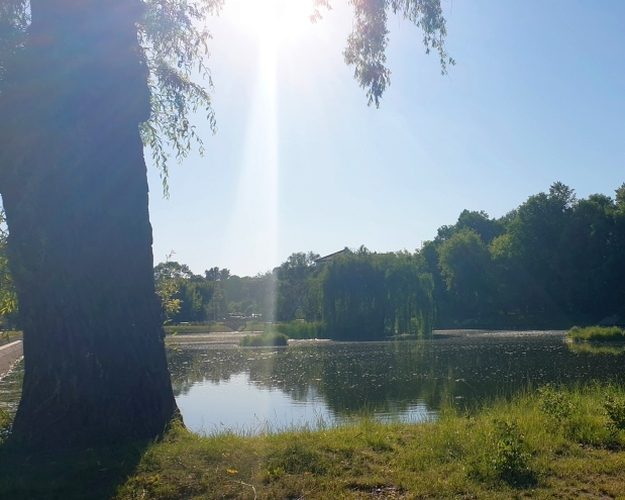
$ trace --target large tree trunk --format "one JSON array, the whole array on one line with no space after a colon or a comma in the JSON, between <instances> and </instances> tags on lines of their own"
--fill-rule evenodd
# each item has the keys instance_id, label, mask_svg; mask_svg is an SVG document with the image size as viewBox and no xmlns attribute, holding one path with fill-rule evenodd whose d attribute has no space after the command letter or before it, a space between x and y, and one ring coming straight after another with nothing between
<instances>
[{"instance_id":1,"label":"large tree trunk","mask_svg":"<svg viewBox=\"0 0 625 500\"><path fill-rule=\"evenodd\" d=\"M140 14L140 0L32 0L32 24L28 45L9 69L9 78L1 101L0 187L9 227L9 253L17 291L24 336L25 373L22 398L14 423L13 438L28 445L49 447L87 445L153 437L161 433L177 412L167 368L159 303L154 291L151 228L148 215L148 186L138 124L149 116L149 101L145 66L137 40L135 22Z\"/></svg>"}]
</instances>

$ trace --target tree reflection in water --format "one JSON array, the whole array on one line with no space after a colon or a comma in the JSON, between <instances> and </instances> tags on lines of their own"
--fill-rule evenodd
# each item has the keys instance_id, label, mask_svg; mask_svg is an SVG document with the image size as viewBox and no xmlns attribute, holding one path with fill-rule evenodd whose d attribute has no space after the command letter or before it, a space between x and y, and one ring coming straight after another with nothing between
<instances>
[{"instance_id":1,"label":"tree reflection in water","mask_svg":"<svg viewBox=\"0 0 625 500\"><path fill-rule=\"evenodd\" d=\"M195 384L224 383L236 375L245 374L250 385L259 389L279 390L290 398L294 404L313 400L322 401L330 413L340 418L355 414L365 414L401 417L419 407L424 419L448 403L467 410L498 397L507 397L522 389L547 383L570 385L598 380L622 381L625 354L616 352L594 354L568 350L561 334L465 336L418 341L355 343L334 343L267 349L213 348L198 345L169 351L169 361L176 396L188 395Z\"/></svg>"}]
</instances>

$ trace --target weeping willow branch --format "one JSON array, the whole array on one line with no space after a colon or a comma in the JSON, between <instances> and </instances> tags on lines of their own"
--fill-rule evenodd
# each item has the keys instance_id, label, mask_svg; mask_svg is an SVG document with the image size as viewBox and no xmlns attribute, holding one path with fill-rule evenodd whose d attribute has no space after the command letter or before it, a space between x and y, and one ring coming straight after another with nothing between
<instances>
[{"instance_id":1,"label":"weeping willow branch","mask_svg":"<svg viewBox=\"0 0 625 500\"><path fill-rule=\"evenodd\" d=\"M216 130L216 120L211 97L213 82L207 62L210 55L208 44L213 37L206 27L206 19L221 10L225 0L144 0L145 15L138 28L140 42L144 50L149 71L148 83L151 95L151 117L140 128L142 139L160 173L164 194L168 195L168 175L171 156L180 162L195 148L203 155L204 147L202 138L192 124L192 116L202 112L213 134ZM391 70L387 67L386 51L389 40L388 14L398 15L421 29L426 53L436 52L440 62L441 72L445 74L454 61L445 50L446 24L439 0L349 0L354 12L353 29L348 38L344 56L347 64L354 67L354 78L365 91L368 103L377 106L390 83ZM29 0L0 0L0 93L8 62L23 46L30 20ZM312 0L311 21L316 22L322 19L322 11L331 10L331 0Z\"/></svg>"}]
</instances>

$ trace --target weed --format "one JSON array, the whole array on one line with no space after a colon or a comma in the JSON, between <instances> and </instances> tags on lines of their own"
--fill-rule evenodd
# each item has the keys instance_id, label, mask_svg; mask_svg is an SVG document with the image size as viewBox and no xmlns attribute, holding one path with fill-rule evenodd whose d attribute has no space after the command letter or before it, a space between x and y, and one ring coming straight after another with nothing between
<instances>
[{"instance_id":1,"label":"weed","mask_svg":"<svg viewBox=\"0 0 625 500\"><path fill-rule=\"evenodd\" d=\"M532 470L531 463L531 455L528 451L524 436L521 432L516 422L512 420L494 420L495 431L494 435L495 447L491 463L493 470L498 478L513 486L529 486L535 484L537 479L535 471Z\"/></svg>"},{"instance_id":2,"label":"weed","mask_svg":"<svg viewBox=\"0 0 625 500\"><path fill-rule=\"evenodd\" d=\"M574 407L568 393L554 388L548 385L538 389L539 402L541 411L559 421L562 421L568 418L572 415Z\"/></svg>"},{"instance_id":3,"label":"weed","mask_svg":"<svg viewBox=\"0 0 625 500\"><path fill-rule=\"evenodd\" d=\"M615 397L610 395L606 397L603 406L609 420L608 427L615 433L622 430L625 430L625 397Z\"/></svg>"}]
</instances>

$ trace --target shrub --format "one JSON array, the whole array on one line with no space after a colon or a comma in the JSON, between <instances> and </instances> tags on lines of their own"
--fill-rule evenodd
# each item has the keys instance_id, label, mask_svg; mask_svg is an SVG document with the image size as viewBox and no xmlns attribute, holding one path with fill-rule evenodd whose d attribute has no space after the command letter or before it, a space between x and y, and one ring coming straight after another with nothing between
<instances>
[{"instance_id":1,"label":"shrub","mask_svg":"<svg viewBox=\"0 0 625 500\"><path fill-rule=\"evenodd\" d=\"M609 421L608 427L614 432L625 430L625 398L621 397L619 398L611 396L608 396L603 405Z\"/></svg>"},{"instance_id":2,"label":"shrub","mask_svg":"<svg viewBox=\"0 0 625 500\"><path fill-rule=\"evenodd\" d=\"M536 483L536 474L531 467L531 455L527 449L524 437L515 421L507 420L494 420L495 431L493 436L494 442L494 453L491 460L491 466L496 477L513 486L528 486Z\"/></svg>"},{"instance_id":3,"label":"shrub","mask_svg":"<svg viewBox=\"0 0 625 500\"><path fill-rule=\"evenodd\" d=\"M288 338L286 335L279 333L268 333L264 333L260 335L249 335L242 338L239 344L244 347L251 347L274 346L286 346L288 343Z\"/></svg>"}]
</instances>

